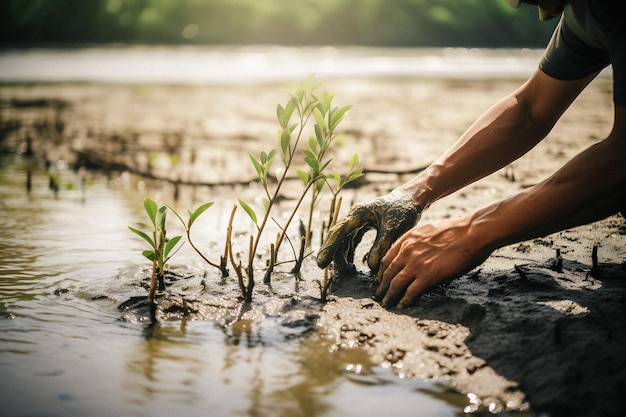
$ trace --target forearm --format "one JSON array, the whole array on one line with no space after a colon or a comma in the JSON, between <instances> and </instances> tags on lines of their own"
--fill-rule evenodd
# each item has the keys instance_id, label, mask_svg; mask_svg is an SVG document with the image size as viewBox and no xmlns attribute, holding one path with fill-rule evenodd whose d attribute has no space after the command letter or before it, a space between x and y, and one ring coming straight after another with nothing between
<instances>
[{"instance_id":1,"label":"forearm","mask_svg":"<svg viewBox=\"0 0 626 417\"><path fill-rule=\"evenodd\" d=\"M425 208L439 199L477 180L498 170L523 155L545 137L565 110L585 87L596 76L592 73L588 78L572 81L561 81L552 78L537 70L531 78L514 93L500 101L477 120L448 151L427 169L410 181L399 187L402 191L412 194L414 201Z\"/></svg>"},{"instance_id":2,"label":"forearm","mask_svg":"<svg viewBox=\"0 0 626 417\"><path fill-rule=\"evenodd\" d=\"M399 187L412 195L414 200L423 207L427 207L434 202L500 169L524 154L542 140L553 125L549 123L542 123L532 119L529 109L517 96L511 95L502 100L481 116L459 139L453 146L428 168L410 181Z\"/></svg>"},{"instance_id":3,"label":"forearm","mask_svg":"<svg viewBox=\"0 0 626 417\"><path fill-rule=\"evenodd\" d=\"M506 245L542 236L572 227L593 222L614 214L624 206L626 197L626 144L617 138L610 138L591 147L579 155L545 181L519 194L478 211L472 216L471 225L477 246L490 251Z\"/></svg>"}]
</instances>

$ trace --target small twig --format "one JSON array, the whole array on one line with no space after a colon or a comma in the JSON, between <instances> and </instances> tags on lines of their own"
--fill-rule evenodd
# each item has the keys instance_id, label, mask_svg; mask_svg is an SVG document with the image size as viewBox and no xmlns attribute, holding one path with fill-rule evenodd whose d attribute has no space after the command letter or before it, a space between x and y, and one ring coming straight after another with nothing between
<instances>
[{"instance_id":1,"label":"small twig","mask_svg":"<svg viewBox=\"0 0 626 417\"><path fill-rule=\"evenodd\" d=\"M597 277L598 273L599 275L600 269L598 259L598 245L594 245L592 249L592 255L591 253L592 261L592 267L590 273L591 277Z\"/></svg>"},{"instance_id":2,"label":"small twig","mask_svg":"<svg viewBox=\"0 0 626 417\"><path fill-rule=\"evenodd\" d=\"M299 273L303 262L305 249L306 245L306 237L302 235L301 240L301 244L299 254L294 267L291 272L295 274Z\"/></svg>"},{"instance_id":3,"label":"small twig","mask_svg":"<svg viewBox=\"0 0 626 417\"><path fill-rule=\"evenodd\" d=\"M270 256L267 263L267 267L264 278L264 283L267 284L271 283L271 276L273 272L275 264L276 258L276 249L275 251L276 246L273 242L270 246Z\"/></svg>"},{"instance_id":4,"label":"small twig","mask_svg":"<svg viewBox=\"0 0 626 417\"><path fill-rule=\"evenodd\" d=\"M246 289L245 300L247 302L252 302L252 291L254 287L254 270L253 266L255 241L254 236L250 235L249 246L248 266L246 271L248 278Z\"/></svg>"},{"instance_id":5,"label":"small twig","mask_svg":"<svg viewBox=\"0 0 626 417\"><path fill-rule=\"evenodd\" d=\"M527 280L528 278L526 274L519 265L514 265L514 267L515 271L519 274L522 279Z\"/></svg>"},{"instance_id":6,"label":"small twig","mask_svg":"<svg viewBox=\"0 0 626 417\"><path fill-rule=\"evenodd\" d=\"M556 250L556 256L551 269L555 271L560 273L562 272L563 262L560 249L558 247Z\"/></svg>"}]
</instances>

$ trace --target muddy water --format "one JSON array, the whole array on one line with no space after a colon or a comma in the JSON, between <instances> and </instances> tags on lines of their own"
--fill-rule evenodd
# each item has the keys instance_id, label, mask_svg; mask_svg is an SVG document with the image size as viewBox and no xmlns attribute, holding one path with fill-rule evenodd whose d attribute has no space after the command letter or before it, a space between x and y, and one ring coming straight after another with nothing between
<instances>
[{"instance_id":1,"label":"muddy water","mask_svg":"<svg viewBox=\"0 0 626 417\"><path fill-rule=\"evenodd\" d=\"M161 321L156 327L117 309L121 300L143 292L139 284L143 263L137 254L142 245L125 227L141 219L141 193L129 191L123 177L71 172L58 166L59 191L49 188L49 175L30 161L13 156L3 156L0 170L1 240L0 259L0 416L157 416L180 415L318 416L411 415L418 408L423 416L460 416L465 398L433 382L397 378L390 370L372 366L360 349L333 350L312 326L302 329L270 316L264 320L245 320L229 325L212 320L178 318Z\"/></svg>"}]
</instances>

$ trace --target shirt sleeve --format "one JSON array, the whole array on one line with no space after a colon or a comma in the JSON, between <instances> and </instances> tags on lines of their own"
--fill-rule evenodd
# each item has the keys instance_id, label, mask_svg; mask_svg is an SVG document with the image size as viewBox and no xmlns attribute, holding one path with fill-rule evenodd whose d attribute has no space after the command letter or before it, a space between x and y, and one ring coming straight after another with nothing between
<instances>
[{"instance_id":1,"label":"shirt sleeve","mask_svg":"<svg viewBox=\"0 0 626 417\"><path fill-rule=\"evenodd\" d=\"M582 78L599 71L612 64L614 85L613 98L616 105L626 106L626 25L622 22L618 22L624 18L618 12L616 16L605 18L601 24L603 33L602 46L595 46L581 39L570 26L567 18L562 17L552 37L540 62L539 67L543 72L552 77L561 80L574 80ZM580 27L576 26L580 32Z\"/></svg>"},{"instance_id":2,"label":"shirt sleeve","mask_svg":"<svg viewBox=\"0 0 626 417\"><path fill-rule=\"evenodd\" d=\"M562 18L557 27L544 53L539 66L543 72L552 77L561 80L576 80L587 76L602 69L611 63L611 61L608 50L602 48L590 46L577 37Z\"/></svg>"}]
</instances>

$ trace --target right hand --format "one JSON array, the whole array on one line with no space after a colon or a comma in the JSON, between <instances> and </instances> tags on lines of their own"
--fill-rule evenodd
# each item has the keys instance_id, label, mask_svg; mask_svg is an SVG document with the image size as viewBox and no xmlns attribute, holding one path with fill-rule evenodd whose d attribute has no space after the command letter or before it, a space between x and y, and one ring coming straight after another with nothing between
<instances>
[{"instance_id":1,"label":"right hand","mask_svg":"<svg viewBox=\"0 0 626 417\"><path fill-rule=\"evenodd\" d=\"M366 231L376 227L377 235L367 257L367 264L374 274L378 271L381 260L394 242L404 233L416 225L421 216L422 207L413 201L410 194L399 190L395 190L388 194L369 201L355 204L346 216L330 229L329 235L318 252L317 263L323 269L334 260L336 269L340 272L354 268L353 261L355 249Z\"/></svg>"}]
</instances>

